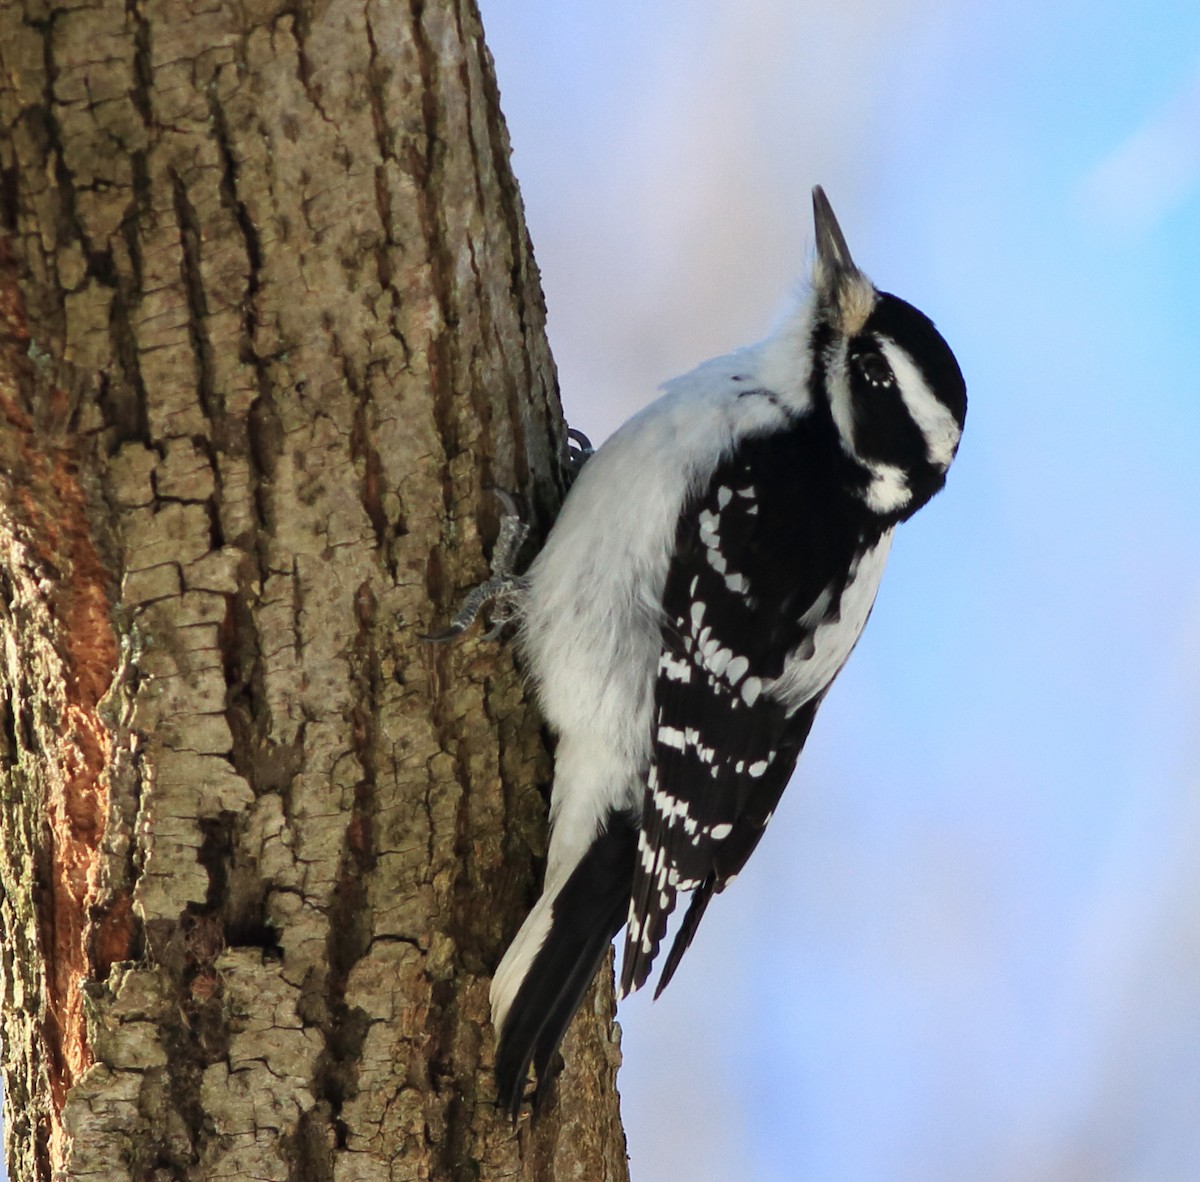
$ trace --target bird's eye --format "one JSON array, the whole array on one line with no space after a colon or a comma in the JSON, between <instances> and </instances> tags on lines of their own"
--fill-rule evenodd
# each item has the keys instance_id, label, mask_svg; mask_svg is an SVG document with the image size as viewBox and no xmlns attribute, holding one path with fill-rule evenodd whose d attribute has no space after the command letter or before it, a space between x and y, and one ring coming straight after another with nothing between
<instances>
[{"instance_id":1,"label":"bird's eye","mask_svg":"<svg viewBox=\"0 0 1200 1182\"><path fill-rule=\"evenodd\" d=\"M887 361L877 352L862 352L854 355L852 361L858 371L870 385L877 387L885 387L891 385L893 381L893 376Z\"/></svg>"}]
</instances>

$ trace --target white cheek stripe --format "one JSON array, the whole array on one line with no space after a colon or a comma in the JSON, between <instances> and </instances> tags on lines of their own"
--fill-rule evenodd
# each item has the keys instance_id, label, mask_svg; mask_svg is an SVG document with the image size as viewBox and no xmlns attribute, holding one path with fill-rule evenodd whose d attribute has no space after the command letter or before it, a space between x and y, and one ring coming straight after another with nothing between
<instances>
[{"instance_id":1,"label":"white cheek stripe","mask_svg":"<svg viewBox=\"0 0 1200 1182\"><path fill-rule=\"evenodd\" d=\"M887 514L900 511L910 502L912 495L907 483L907 476L904 470L896 466L873 462L866 465L873 477L865 492L865 499L869 508L880 514Z\"/></svg>"},{"instance_id":2,"label":"white cheek stripe","mask_svg":"<svg viewBox=\"0 0 1200 1182\"><path fill-rule=\"evenodd\" d=\"M926 443L928 460L944 472L955 456L961 432L958 424L950 410L936 397L905 350L888 338L880 336L877 340L896 378L900 394L912 420L921 431Z\"/></svg>"}]
</instances>

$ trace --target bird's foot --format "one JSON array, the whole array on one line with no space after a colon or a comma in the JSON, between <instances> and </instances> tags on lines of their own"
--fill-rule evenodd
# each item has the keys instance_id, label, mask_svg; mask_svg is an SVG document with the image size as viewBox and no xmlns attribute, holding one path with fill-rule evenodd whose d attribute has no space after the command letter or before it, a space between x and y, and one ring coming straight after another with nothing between
<instances>
[{"instance_id":1,"label":"bird's foot","mask_svg":"<svg viewBox=\"0 0 1200 1182\"><path fill-rule=\"evenodd\" d=\"M567 467L572 482L576 479L587 461L594 453L594 448L590 440L583 432L573 428L567 428Z\"/></svg>"},{"instance_id":2,"label":"bird's foot","mask_svg":"<svg viewBox=\"0 0 1200 1182\"><path fill-rule=\"evenodd\" d=\"M525 580L513 572L517 556L530 528L522 518L521 507L516 497L502 489L492 489L504 508L491 562L491 577L470 591L448 627L441 632L423 637L429 642L446 643L454 641L470 627L485 607L491 606L492 625L482 637L486 640L497 639L506 627L518 615L521 594L525 586Z\"/></svg>"}]
</instances>

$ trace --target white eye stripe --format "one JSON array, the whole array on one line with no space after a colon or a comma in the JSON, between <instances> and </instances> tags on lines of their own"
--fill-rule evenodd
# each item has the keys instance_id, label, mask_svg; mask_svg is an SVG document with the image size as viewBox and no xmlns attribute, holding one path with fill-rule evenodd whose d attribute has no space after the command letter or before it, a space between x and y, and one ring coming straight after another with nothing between
<instances>
[{"instance_id":1,"label":"white eye stripe","mask_svg":"<svg viewBox=\"0 0 1200 1182\"><path fill-rule=\"evenodd\" d=\"M853 401L848 370L848 347L842 339L826 358L826 380L831 414L846 453L855 457Z\"/></svg>"},{"instance_id":2,"label":"white eye stripe","mask_svg":"<svg viewBox=\"0 0 1200 1182\"><path fill-rule=\"evenodd\" d=\"M944 472L948 468L956 453L961 430L951 411L936 397L920 370L905 350L888 336L875 335L875 342L891 370L895 380L890 390L898 392L908 414L922 434L929 462ZM865 499L876 512L892 512L904 506L911 497L903 472L894 466L862 459L855 446L854 395L851 387L848 343L842 340L826 354L826 378L831 414L846 453L858 459L872 474L874 479Z\"/></svg>"},{"instance_id":3,"label":"white eye stripe","mask_svg":"<svg viewBox=\"0 0 1200 1182\"><path fill-rule=\"evenodd\" d=\"M904 349L887 337L877 337L879 345L895 376L897 387L907 410L924 437L929 461L944 471L954 458L961 433L959 425L950 410L933 393L921 372Z\"/></svg>"}]
</instances>

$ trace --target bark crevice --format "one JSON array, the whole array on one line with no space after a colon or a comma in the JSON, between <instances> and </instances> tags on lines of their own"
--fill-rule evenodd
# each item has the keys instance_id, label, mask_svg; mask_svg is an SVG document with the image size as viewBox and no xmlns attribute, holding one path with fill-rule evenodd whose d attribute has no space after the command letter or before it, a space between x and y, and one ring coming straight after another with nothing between
<instances>
[{"instance_id":1,"label":"bark crevice","mask_svg":"<svg viewBox=\"0 0 1200 1182\"><path fill-rule=\"evenodd\" d=\"M116 0L46 14L40 0L0 5L0 207L12 251L0 260L0 431L0 741L7 774L0 820L0 1034L10 1172L33 1181L160 1182L229 1177L336 1182L625 1176L612 1074L611 987L605 982L572 1034L560 1116L517 1138L494 1105L488 978L528 901L544 834L548 757L510 650L469 639L451 649L426 645L463 588L478 580L497 520L488 485L524 492L547 520L560 494L558 411L537 283L478 17L470 3L339 0L234 7Z\"/></svg>"}]
</instances>

